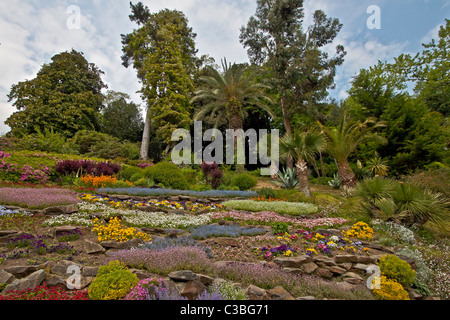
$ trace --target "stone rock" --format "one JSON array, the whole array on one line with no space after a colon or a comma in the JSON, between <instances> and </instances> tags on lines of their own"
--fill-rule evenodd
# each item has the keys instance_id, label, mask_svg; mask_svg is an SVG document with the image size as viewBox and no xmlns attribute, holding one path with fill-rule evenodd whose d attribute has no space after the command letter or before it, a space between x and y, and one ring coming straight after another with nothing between
<instances>
[{"instance_id":1,"label":"stone rock","mask_svg":"<svg viewBox=\"0 0 450 320\"><path fill-rule=\"evenodd\" d=\"M328 234L329 235L333 235L340 236L341 234L341 230L335 229L324 229L318 228L317 230L316 228L316 233L318 233L322 235Z\"/></svg>"},{"instance_id":2,"label":"stone rock","mask_svg":"<svg viewBox=\"0 0 450 320\"><path fill-rule=\"evenodd\" d=\"M358 261L358 256L352 255L339 255L334 257L334 260L336 264L345 263L357 263Z\"/></svg>"},{"instance_id":3,"label":"stone rock","mask_svg":"<svg viewBox=\"0 0 450 320\"><path fill-rule=\"evenodd\" d=\"M46 283L48 287L59 287L65 289L67 289L67 284L66 279L60 276L56 275L52 275L49 279L47 279Z\"/></svg>"},{"instance_id":4,"label":"stone rock","mask_svg":"<svg viewBox=\"0 0 450 320\"><path fill-rule=\"evenodd\" d=\"M316 270L316 274L321 277L323 278L330 279L333 277L333 273L329 270L324 268L320 268Z\"/></svg>"},{"instance_id":5,"label":"stone rock","mask_svg":"<svg viewBox=\"0 0 450 320\"><path fill-rule=\"evenodd\" d=\"M182 290L181 293L182 296L187 298L190 300L196 300L198 296L204 292L207 288L204 284L197 280L193 280L186 283L186 284Z\"/></svg>"},{"instance_id":6,"label":"stone rock","mask_svg":"<svg viewBox=\"0 0 450 320\"><path fill-rule=\"evenodd\" d=\"M6 243L10 240L21 236L27 235L31 235L30 233L22 232L16 232L18 233L14 233L0 237L0 244L2 244Z\"/></svg>"},{"instance_id":7,"label":"stone rock","mask_svg":"<svg viewBox=\"0 0 450 320\"><path fill-rule=\"evenodd\" d=\"M167 211L166 209L154 206L141 206L137 208L140 211L154 213L160 213L160 212L164 213L168 213L168 209Z\"/></svg>"},{"instance_id":8,"label":"stone rock","mask_svg":"<svg viewBox=\"0 0 450 320\"><path fill-rule=\"evenodd\" d=\"M8 284L12 283L15 279L15 277L10 273L3 270L0 270L0 284Z\"/></svg>"},{"instance_id":9,"label":"stone rock","mask_svg":"<svg viewBox=\"0 0 450 320\"><path fill-rule=\"evenodd\" d=\"M37 271L39 268L38 266L28 265L26 266L15 266L9 267L4 269L5 272L9 273L18 278L26 277L27 276Z\"/></svg>"},{"instance_id":10,"label":"stone rock","mask_svg":"<svg viewBox=\"0 0 450 320\"><path fill-rule=\"evenodd\" d=\"M72 214L78 212L78 209L76 205L67 205L65 206L59 206L51 207L44 209L44 214L49 215L55 215Z\"/></svg>"},{"instance_id":11,"label":"stone rock","mask_svg":"<svg viewBox=\"0 0 450 320\"><path fill-rule=\"evenodd\" d=\"M102 241L100 245L107 249L119 249L123 250L124 249L128 249L128 246L126 242L120 242L108 240L109 241Z\"/></svg>"},{"instance_id":12,"label":"stone rock","mask_svg":"<svg viewBox=\"0 0 450 320\"><path fill-rule=\"evenodd\" d=\"M33 289L40 285L44 280L47 276L47 273L43 270L38 270L31 274L25 278L21 279L17 279L15 280L10 284L5 287L3 291L5 293L12 290L20 290Z\"/></svg>"},{"instance_id":13,"label":"stone rock","mask_svg":"<svg viewBox=\"0 0 450 320\"><path fill-rule=\"evenodd\" d=\"M310 301L315 300L317 299L313 296L306 296L302 297L299 297L295 300L299 300Z\"/></svg>"},{"instance_id":14,"label":"stone rock","mask_svg":"<svg viewBox=\"0 0 450 320\"><path fill-rule=\"evenodd\" d=\"M331 266L333 267L328 267L328 270L332 272L333 274L340 275L341 275L348 271L347 270L338 266Z\"/></svg>"},{"instance_id":15,"label":"stone rock","mask_svg":"<svg viewBox=\"0 0 450 320\"><path fill-rule=\"evenodd\" d=\"M348 272L343 275L344 279L345 282L349 282L348 283L357 285L362 283L364 280L361 276L355 273L352 272Z\"/></svg>"},{"instance_id":16,"label":"stone rock","mask_svg":"<svg viewBox=\"0 0 450 320\"><path fill-rule=\"evenodd\" d=\"M58 226L53 228L48 232L48 235L53 238L63 233L67 232L71 232L75 230L80 228L73 226Z\"/></svg>"},{"instance_id":17,"label":"stone rock","mask_svg":"<svg viewBox=\"0 0 450 320\"><path fill-rule=\"evenodd\" d=\"M178 196L180 201L191 201L191 197L189 196L179 195L181 196Z\"/></svg>"},{"instance_id":18,"label":"stone rock","mask_svg":"<svg viewBox=\"0 0 450 320\"><path fill-rule=\"evenodd\" d=\"M362 264L374 264L378 261L378 257L370 256L355 256L357 257L356 262Z\"/></svg>"},{"instance_id":19,"label":"stone rock","mask_svg":"<svg viewBox=\"0 0 450 320\"><path fill-rule=\"evenodd\" d=\"M83 267L82 274L84 276L95 277L97 275L99 267L97 266L95 267Z\"/></svg>"},{"instance_id":20,"label":"stone rock","mask_svg":"<svg viewBox=\"0 0 450 320\"><path fill-rule=\"evenodd\" d=\"M101 245L88 240L84 240L83 245L83 251L88 254L96 254L103 253L106 251L104 247Z\"/></svg>"},{"instance_id":21,"label":"stone rock","mask_svg":"<svg viewBox=\"0 0 450 320\"><path fill-rule=\"evenodd\" d=\"M213 203L217 203L221 201L220 200L219 198L208 198L209 201Z\"/></svg>"},{"instance_id":22,"label":"stone rock","mask_svg":"<svg viewBox=\"0 0 450 320\"><path fill-rule=\"evenodd\" d=\"M236 239L223 237L217 237L219 238L215 238L214 241L216 244L226 246L237 247L239 246L239 242Z\"/></svg>"},{"instance_id":23,"label":"stone rock","mask_svg":"<svg viewBox=\"0 0 450 320\"><path fill-rule=\"evenodd\" d=\"M18 232L19 231L11 230L0 230L0 237L8 236L17 234Z\"/></svg>"},{"instance_id":24,"label":"stone rock","mask_svg":"<svg viewBox=\"0 0 450 320\"><path fill-rule=\"evenodd\" d=\"M282 287L280 286L278 286L274 288L269 290L266 290L267 295L270 301L271 300L295 300L295 298L286 290Z\"/></svg>"},{"instance_id":25,"label":"stone rock","mask_svg":"<svg viewBox=\"0 0 450 320\"><path fill-rule=\"evenodd\" d=\"M206 199L198 199L197 202L203 204L210 204L211 202L210 200Z\"/></svg>"},{"instance_id":26,"label":"stone rock","mask_svg":"<svg viewBox=\"0 0 450 320\"><path fill-rule=\"evenodd\" d=\"M144 241L143 239L135 238L130 240L129 240L126 242L127 248L135 248L144 243Z\"/></svg>"},{"instance_id":27,"label":"stone rock","mask_svg":"<svg viewBox=\"0 0 450 320\"><path fill-rule=\"evenodd\" d=\"M151 277L150 273L146 272L146 271L138 269L130 269L131 272L136 275L139 279L140 280L147 279Z\"/></svg>"},{"instance_id":28,"label":"stone rock","mask_svg":"<svg viewBox=\"0 0 450 320\"><path fill-rule=\"evenodd\" d=\"M59 275L64 277L69 276L73 274L73 272L69 273L68 272L69 267L74 266L80 268L80 272L81 270L81 266L78 264L71 261L63 260L55 264L51 269L51 273L54 274Z\"/></svg>"},{"instance_id":29,"label":"stone rock","mask_svg":"<svg viewBox=\"0 0 450 320\"><path fill-rule=\"evenodd\" d=\"M334 261L330 258L321 256L317 256L313 258L313 261L319 266L323 266L321 267L328 266L334 266L336 265Z\"/></svg>"},{"instance_id":30,"label":"stone rock","mask_svg":"<svg viewBox=\"0 0 450 320\"><path fill-rule=\"evenodd\" d=\"M287 268L299 268L303 265L312 262L312 258L310 256L306 255L299 255L301 256L291 257L282 257L276 258L273 260L275 264L279 265L280 267Z\"/></svg>"},{"instance_id":31,"label":"stone rock","mask_svg":"<svg viewBox=\"0 0 450 320\"><path fill-rule=\"evenodd\" d=\"M214 278L210 277L206 275L201 274L197 274L198 278L198 282L199 281L204 284L204 285L208 287L214 283Z\"/></svg>"},{"instance_id":32,"label":"stone rock","mask_svg":"<svg viewBox=\"0 0 450 320\"><path fill-rule=\"evenodd\" d=\"M411 300L423 300L423 296L420 294L415 290L411 288L409 288L408 291L409 295Z\"/></svg>"},{"instance_id":33,"label":"stone rock","mask_svg":"<svg viewBox=\"0 0 450 320\"><path fill-rule=\"evenodd\" d=\"M267 294L265 290L253 285L251 285L246 289L246 293L250 300L267 300L269 299Z\"/></svg>"},{"instance_id":34,"label":"stone rock","mask_svg":"<svg viewBox=\"0 0 450 320\"><path fill-rule=\"evenodd\" d=\"M182 271L175 271L168 274L169 278L175 281L181 281L185 282L198 280L198 275L189 270L184 270Z\"/></svg>"},{"instance_id":35,"label":"stone rock","mask_svg":"<svg viewBox=\"0 0 450 320\"><path fill-rule=\"evenodd\" d=\"M318 267L315 263L311 262L304 264L301 267L301 268L305 273L312 274Z\"/></svg>"},{"instance_id":36,"label":"stone rock","mask_svg":"<svg viewBox=\"0 0 450 320\"><path fill-rule=\"evenodd\" d=\"M365 264L360 263L356 263L358 264L353 265L351 269L349 270L353 271L363 273L365 274L367 269L369 266Z\"/></svg>"},{"instance_id":37,"label":"stone rock","mask_svg":"<svg viewBox=\"0 0 450 320\"><path fill-rule=\"evenodd\" d=\"M180 201L180 200L179 196L171 196L167 199L170 201L174 201L175 202Z\"/></svg>"},{"instance_id":38,"label":"stone rock","mask_svg":"<svg viewBox=\"0 0 450 320\"><path fill-rule=\"evenodd\" d=\"M353 265L352 263L348 262L344 263L339 264L339 266L347 270L347 271L351 269Z\"/></svg>"}]
</instances>

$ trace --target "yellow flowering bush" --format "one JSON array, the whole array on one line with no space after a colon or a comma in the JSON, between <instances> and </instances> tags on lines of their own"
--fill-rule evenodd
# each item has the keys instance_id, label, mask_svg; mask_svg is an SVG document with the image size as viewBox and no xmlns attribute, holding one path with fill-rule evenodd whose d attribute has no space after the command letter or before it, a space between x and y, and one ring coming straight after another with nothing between
<instances>
[{"instance_id":1,"label":"yellow flowering bush","mask_svg":"<svg viewBox=\"0 0 450 320\"><path fill-rule=\"evenodd\" d=\"M409 296L407 292L400 283L392 279L389 279L382 275L380 279L380 288L378 289L374 288L373 292L376 297L383 300L410 300ZM378 278L374 279L374 284L377 279Z\"/></svg>"},{"instance_id":2,"label":"yellow flowering bush","mask_svg":"<svg viewBox=\"0 0 450 320\"><path fill-rule=\"evenodd\" d=\"M99 267L97 275L90 286L88 291L90 299L95 300L119 300L124 298L139 281L138 277L130 271L118 261L111 261L108 265Z\"/></svg>"},{"instance_id":3,"label":"yellow flowering bush","mask_svg":"<svg viewBox=\"0 0 450 320\"><path fill-rule=\"evenodd\" d=\"M132 239L137 238L142 239L145 241L151 241L151 236L147 234L141 232L137 232L136 229L131 227L127 228L122 226L118 217L113 217L115 218L111 218L107 224L101 223L97 218L93 220L94 226L92 231L97 233L99 242L105 241L112 240L120 242L125 242Z\"/></svg>"},{"instance_id":4,"label":"yellow flowering bush","mask_svg":"<svg viewBox=\"0 0 450 320\"><path fill-rule=\"evenodd\" d=\"M374 232L373 230L367 223L363 222L359 222L355 224L347 231L342 231L343 236L351 238L357 238L363 240L371 240L373 237Z\"/></svg>"}]
</instances>

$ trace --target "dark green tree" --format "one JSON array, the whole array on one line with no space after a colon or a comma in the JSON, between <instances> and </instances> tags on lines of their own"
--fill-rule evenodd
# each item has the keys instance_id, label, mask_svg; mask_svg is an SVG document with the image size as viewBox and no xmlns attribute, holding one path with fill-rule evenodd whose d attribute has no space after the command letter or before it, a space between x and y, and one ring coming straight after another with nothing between
<instances>
[{"instance_id":1,"label":"dark green tree","mask_svg":"<svg viewBox=\"0 0 450 320\"><path fill-rule=\"evenodd\" d=\"M34 79L24 81L14 85L8 95L9 100L18 110L4 122L11 127L11 134L16 135L35 133L39 131L43 133L46 128L71 138L78 130L100 130L100 113L104 97L101 92L106 86L101 79L102 71L92 63L88 62L82 52L73 51L60 53L52 57L52 63L44 64Z\"/></svg>"},{"instance_id":2,"label":"dark green tree","mask_svg":"<svg viewBox=\"0 0 450 320\"><path fill-rule=\"evenodd\" d=\"M108 91L105 98L105 107L102 113L102 131L121 140L128 140L132 142L139 142L142 138L144 124L140 109L138 105L132 102L128 102L130 96L124 93L112 91Z\"/></svg>"},{"instance_id":3,"label":"dark green tree","mask_svg":"<svg viewBox=\"0 0 450 320\"><path fill-rule=\"evenodd\" d=\"M141 159L147 159L149 143L152 127L158 136L162 137L167 146L166 151L168 151L171 144L171 135L174 129L181 128L189 129L192 121L191 116L192 108L189 102L193 89L193 75L197 60L196 56L195 41L196 35L188 25L188 20L181 11L165 9L157 13L151 13L148 8L139 3L135 5L130 3L132 11L130 19L138 24L140 28L127 35L122 35L123 53L122 60L125 67L133 66L142 85L140 92L147 105L147 111L142 142Z\"/></svg>"},{"instance_id":4,"label":"dark green tree","mask_svg":"<svg viewBox=\"0 0 450 320\"><path fill-rule=\"evenodd\" d=\"M304 112L307 104L313 102L323 100L327 95L327 89L333 88L336 67L342 64L346 53L342 45L336 46L336 53L335 57L329 57L324 47L335 39L342 26L338 19L328 18L323 11L317 10L314 14L314 24L304 30L303 26L304 12L303 0L257 0L257 7L255 15L250 18L246 26L241 28L240 41L248 51L248 55L251 62L260 65L266 65L270 71L271 86L279 93L279 104L285 130L288 134L292 133L292 117L295 113Z\"/></svg>"}]
</instances>

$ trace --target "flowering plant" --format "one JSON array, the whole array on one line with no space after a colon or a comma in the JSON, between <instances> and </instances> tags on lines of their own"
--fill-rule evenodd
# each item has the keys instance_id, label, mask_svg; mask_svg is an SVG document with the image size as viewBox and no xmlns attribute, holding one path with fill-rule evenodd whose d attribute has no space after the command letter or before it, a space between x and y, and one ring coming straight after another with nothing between
<instances>
[{"instance_id":1,"label":"flowering plant","mask_svg":"<svg viewBox=\"0 0 450 320\"><path fill-rule=\"evenodd\" d=\"M142 232L137 232L136 228L125 228L120 225L120 221L118 217L115 217L110 219L107 225L101 224L98 219L94 219L94 225L93 232L97 233L99 242L110 240L121 242L125 242L132 239L137 238L142 239L145 241L151 241L151 236Z\"/></svg>"},{"instance_id":2,"label":"flowering plant","mask_svg":"<svg viewBox=\"0 0 450 320\"><path fill-rule=\"evenodd\" d=\"M346 231L342 231L342 234L346 237L352 238L352 237L364 240L370 240L373 238L374 230L366 223L362 222L358 222L352 226L350 230Z\"/></svg>"}]
</instances>

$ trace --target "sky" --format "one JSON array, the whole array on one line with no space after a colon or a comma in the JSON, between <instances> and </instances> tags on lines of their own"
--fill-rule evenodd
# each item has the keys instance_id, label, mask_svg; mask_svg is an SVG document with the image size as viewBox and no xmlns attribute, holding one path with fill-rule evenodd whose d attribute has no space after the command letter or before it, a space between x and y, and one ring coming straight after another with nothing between
<instances>
[{"instance_id":1,"label":"sky","mask_svg":"<svg viewBox=\"0 0 450 320\"><path fill-rule=\"evenodd\" d=\"M142 104L138 91L140 86L134 69L122 67L122 48L120 35L130 33L137 26L129 20L130 9L128 0L1 0L0 5L0 134L8 132L10 128L3 123L15 110L7 96L13 84L34 78L44 63L49 63L55 54L73 49L83 52L88 61L96 64L106 74L101 78L108 85L108 89L127 93L135 103ZM367 68L380 61L390 61L402 53L414 54L422 50L422 43L428 43L438 35L439 28L450 16L450 0L305 0L305 28L311 24L314 10L323 10L329 17L338 18L344 27L328 50L342 44L347 52L344 64L338 68L335 80L336 88L330 91L330 98L345 99L353 77L363 68ZM248 62L247 52L239 42L240 27L246 24L256 9L256 0L143 0L153 13L165 8L178 10L184 13L197 36L196 43L200 55L208 54L218 62L225 57L230 62ZM374 5L379 11L372 11Z\"/></svg>"}]
</instances>

